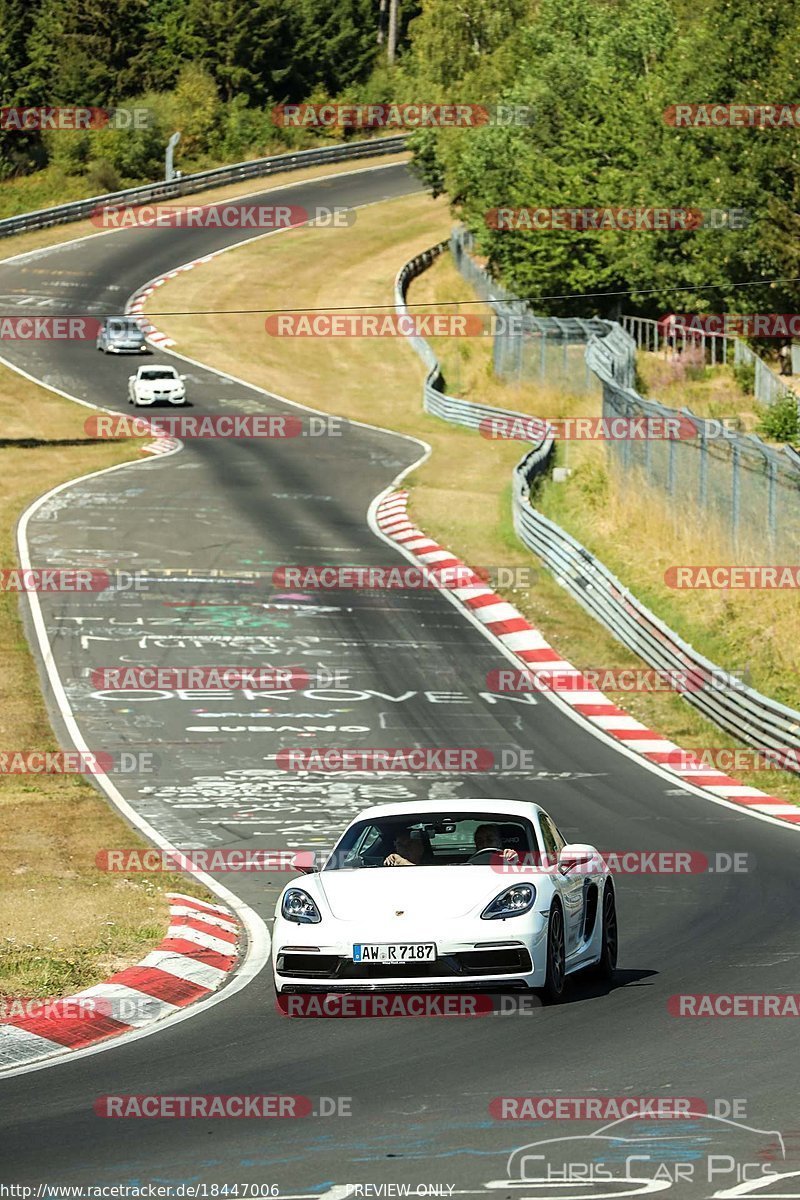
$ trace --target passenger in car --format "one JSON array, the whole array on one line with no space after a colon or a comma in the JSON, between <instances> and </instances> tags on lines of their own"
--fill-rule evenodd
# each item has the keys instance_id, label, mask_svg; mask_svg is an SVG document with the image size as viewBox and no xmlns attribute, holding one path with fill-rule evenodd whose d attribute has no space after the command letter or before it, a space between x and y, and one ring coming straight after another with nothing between
<instances>
[{"instance_id":1,"label":"passenger in car","mask_svg":"<svg viewBox=\"0 0 800 1200\"><path fill-rule=\"evenodd\" d=\"M396 832L394 844L394 852L390 853L384 860L384 866L417 866L430 862L432 858L432 853L429 841L423 831L403 829Z\"/></svg>"}]
</instances>

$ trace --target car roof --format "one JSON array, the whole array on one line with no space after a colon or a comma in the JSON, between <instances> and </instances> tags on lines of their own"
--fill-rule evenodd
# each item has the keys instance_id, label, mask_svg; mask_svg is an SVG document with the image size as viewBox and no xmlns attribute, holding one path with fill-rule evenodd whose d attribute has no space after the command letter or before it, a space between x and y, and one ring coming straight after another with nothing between
<instances>
[{"instance_id":1,"label":"car roof","mask_svg":"<svg viewBox=\"0 0 800 1200\"><path fill-rule=\"evenodd\" d=\"M427 813L441 813L445 815L456 812L471 813L494 813L511 817L516 816L530 818L544 811L540 806L532 802L494 798L458 799L446 801L430 800L411 800L375 806L363 810L352 822L388 817L401 817L405 815L423 815Z\"/></svg>"}]
</instances>

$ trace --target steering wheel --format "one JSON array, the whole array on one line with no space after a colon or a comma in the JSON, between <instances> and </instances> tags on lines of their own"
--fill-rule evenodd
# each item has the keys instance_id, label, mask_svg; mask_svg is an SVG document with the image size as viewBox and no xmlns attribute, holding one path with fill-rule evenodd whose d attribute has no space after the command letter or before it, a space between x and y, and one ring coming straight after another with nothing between
<instances>
[{"instance_id":1,"label":"steering wheel","mask_svg":"<svg viewBox=\"0 0 800 1200\"><path fill-rule=\"evenodd\" d=\"M498 854L502 856L503 850L501 847L485 847L473 854L467 861L468 864L480 863L484 861L488 862L489 860L486 856Z\"/></svg>"}]
</instances>

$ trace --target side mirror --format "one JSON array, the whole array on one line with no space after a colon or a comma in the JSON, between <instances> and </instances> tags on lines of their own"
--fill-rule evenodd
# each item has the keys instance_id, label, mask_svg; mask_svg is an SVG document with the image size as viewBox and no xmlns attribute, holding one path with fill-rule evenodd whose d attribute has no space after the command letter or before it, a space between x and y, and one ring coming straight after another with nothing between
<instances>
[{"instance_id":1,"label":"side mirror","mask_svg":"<svg viewBox=\"0 0 800 1200\"><path fill-rule=\"evenodd\" d=\"M558 869L563 875L579 870L583 873L590 873L598 858L597 853L593 847L587 844L568 844L560 851L558 861Z\"/></svg>"},{"instance_id":2,"label":"side mirror","mask_svg":"<svg viewBox=\"0 0 800 1200\"><path fill-rule=\"evenodd\" d=\"M320 868L316 859L316 855L314 851L298 851L295 855L292 864L295 870L301 874L305 875L317 872Z\"/></svg>"},{"instance_id":3,"label":"side mirror","mask_svg":"<svg viewBox=\"0 0 800 1200\"><path fill-rule=\"evenodd\" d=\"M186 375L181 374L179 377L180 380L185 382L187 377L186 376Z\"/></svg>"}]
</instances>

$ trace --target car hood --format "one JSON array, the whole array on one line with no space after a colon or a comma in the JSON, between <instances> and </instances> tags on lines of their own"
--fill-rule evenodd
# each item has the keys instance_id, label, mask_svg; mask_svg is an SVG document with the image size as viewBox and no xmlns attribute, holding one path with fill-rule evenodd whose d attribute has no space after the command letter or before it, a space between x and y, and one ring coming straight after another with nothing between
<instances>
[{"instance_id":1,"label":"car hood","mask_svg":"<svg viewBox=\"0 0 800 1200\"><path fill-rule=\"evenodd\" d=\"M317 885L326 900L335 918L345 921L381 920L385 917L394 917L399 909L409 918L450 919L466 916L478 906L482 907L512 882L489 866L462 866L386 867L325 871L316 876Z\"/></svg>"}]
</instances>

